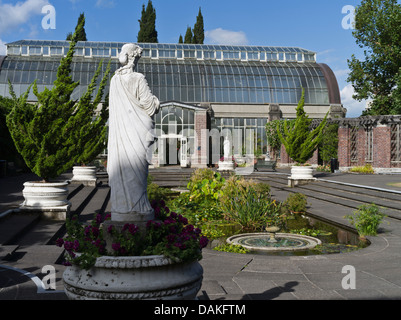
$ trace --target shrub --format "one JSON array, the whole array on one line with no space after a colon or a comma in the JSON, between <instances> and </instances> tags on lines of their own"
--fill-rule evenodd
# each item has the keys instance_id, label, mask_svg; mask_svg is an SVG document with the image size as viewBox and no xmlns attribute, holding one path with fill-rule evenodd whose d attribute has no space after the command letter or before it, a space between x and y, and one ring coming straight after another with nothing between
<instances>
[{"instance_id":1,"label":"shrub","mask_svg":"<svg viewBox=\"0 0 401 320\"><path fill-rule=\"evenodd\" d=\"M291 193L287 198L284 203L284 208L293 213L304 213L306 210L307 202L307 198L304 194L300 193Z\"/></svg>"},{"instance_id":2,"label":"shrub","mask_svg":"<svg viewBox=\"0 0 401 320\"><path fill-rule=\"evenodd\" d=\"M260 230L268 225L281 225L283 222L281 212L281 204L269 198L271 197L258 191L252 186L246 187L240 184L237 189L233 191L231 201L227 201L222 204L225 209L224 215L230 220L241 225L243 229L250 231Z\"/></svg>"},{"instance_id":3,"label":"shrub","mask_svg":"<svg viewBox=\"0 0 401 320\"><path fill-rule=\"evenodd\" d=\"M372 164L367 164L364 166L358 166L354 167L349 170L351 172L357 173L370 174L374 174L374 170L371 165Z\"/></svg>"},{"instance_id":4,"label":"shrub","mask_svg":"<svg viewBox=\"0 0 401 320\"><path fill-rule=\"evenodd\" d=\"M345 218L357 229L358 233L361 237L368 236L373 236L377 235L377 231L378 227L382 221L385 216L380 210L378 206L374 204L368 205L362 205L355 211L354 211L353 215L346 215Z\"/></svg>"}]
</instances>

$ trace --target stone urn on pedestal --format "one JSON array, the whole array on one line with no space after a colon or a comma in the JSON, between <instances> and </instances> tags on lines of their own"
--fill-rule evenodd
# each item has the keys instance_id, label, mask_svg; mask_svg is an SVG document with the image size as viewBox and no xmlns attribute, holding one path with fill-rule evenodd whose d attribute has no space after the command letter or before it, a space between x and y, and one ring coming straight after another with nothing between
<instances>
[{"instance_id":1,"label":"stone urn on pedestal","mask_svg":"<svg viewBox=\"0 0 401 320\"><path fill-rule=\"evenodd\" d=\"M296 109L297 118L293 123L289 123L285 119L282 132L279 126L277 126L277 133L290 158L299 164L291 167L291 175L288 179L288 186L293 187L299 184L304 184L316 180L313 176L313 171L312 166L305 164L312 157L314 152L317 148L322 138L324 128L325 128L329 111L327 113L324 118L317 127L311 128L312 121L306 114L304 110L305 92L303 89L301 98Z\"/></svg>"},{"instance_id":2,"label":"stone urn on pedestal","mask_svg":"<svg viewBox=\"0 0 401 320\"><path fill-rule=\"evenodd\" d=\"M159 111L159 101L151 92L144 76L133 71L143 49L135 44L127 44L122 47L119 59L123 66L117 70L110 83L108 164L107 169L109 177L111 210L110 220L104 222L94 221L92 226L80 227L73 221L69 222L69 226L74 226L72 234L80 235L84 242L70 237L60 241L65 249L72 254L72 265L67 268L63 275L66 294L71 299L195 299L202 282L203 270L198 261L206 241L200 234L200 230L190 226L185 218L168 210L164 205L150 205L147 194L147 181L150 149L154 141L152 116ZM87 248L85 252L80 252L80 247Z\"/></svg>"}]
</instances>

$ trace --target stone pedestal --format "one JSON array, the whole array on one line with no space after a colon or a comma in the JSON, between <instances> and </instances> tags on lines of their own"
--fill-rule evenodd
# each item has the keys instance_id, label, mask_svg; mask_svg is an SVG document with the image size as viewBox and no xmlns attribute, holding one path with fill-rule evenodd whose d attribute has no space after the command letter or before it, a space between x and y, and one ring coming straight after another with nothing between
<instances>
[{"instance_id":1,"label":"stone pedestal","mask_svg":"<svg viewBox=\"0 0 401 320\"><path fill-rule=\"evenodd\" d=\"M313 170L312 166L292 166L291 169L291 175L288 179L288 186L290 187L294 187L298 185L307 184L316 180L317 179L313 177Z\"/></svg>"},{"instance_id":2,"label":"stone pedestal","mask_svg":"<svg viewBox=\"0 0 401 320\"><path fill-rule=\"evenodd\" d=\"M97 183L97 179L96 174L97 168L94 166L74 166L73 169L73 177L71 181L71 182L76 183L81 183L86 186L91 186L95 187Z\"/></svg>"},{"instance_id":3,"label":"stone pedestal","mask_svg":"<svg viewBox=\"0 0 401 320\"><path fill-rule=\"evenodd\" d=\"M39 182L25 182L23 191L22 191L25 201L20 205L20 210L24 212L40 212L41 216L46 219L59 220L65 220L70 211L71 203L67 200L68 194L68 182L53 182L49 183Z\"/></svg>"}]
</instances>

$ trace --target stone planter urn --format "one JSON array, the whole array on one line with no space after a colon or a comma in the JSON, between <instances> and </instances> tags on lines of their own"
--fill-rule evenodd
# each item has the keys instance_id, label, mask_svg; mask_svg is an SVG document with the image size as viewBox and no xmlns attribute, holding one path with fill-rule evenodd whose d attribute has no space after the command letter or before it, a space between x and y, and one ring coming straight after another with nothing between
<instances>
[{"instance_id":1,"label":"stone planter urn","mask_svg":"<svg viewBox=\"0 0 401 320\"><path fill-rule=\"evenodd\" d=\"M71 205L67 198L68 196L68 182L25 182L23 191L22 192L25 200L20 207L21 210L29 211L38 211L43 213L44 217L59 220L65 220L67 214Z\"/></svg>"},{"instance_id":2,"label":"stone planter urn","mask_svg":"<svg viewBox=\"0 0 401 320\"><path fill-rule=\"evenodd\" d=\"M97 180L96 173L97 169L96 166L74 166L73 169L73 177L71 181L71 182L75 183L75 182L84 184L86 186L96 186Z\"/></svg>"},{"instance_id":3,"label":"stone planter urn","mask_svg":"<svg viewBox=\"0 0 401 320\"><path fill-rule=\"evenodd\" d=\"M288 186L293 187L300 184L305 184L315 180L317 179L313 177L313 169L311 165L306 165L308 166L292 166L291 169L291 175L288 180Z\"/></svg>"},{"instance_id":4,"label":"stone planter urn","mask_svg":"<svg viewBox=\"0 0 401 320\"><path fill-rule=\"evenodd\" d=\"M155 300L194 300L201 286L203 275L203 270L198 261L183 263L177 263L161 255L155 255L153 256L126 256L120 257L106 256L98 257L95 264L90 270L85 270L75 265L67 267L63 275L65 291L69 299L76 300Z\"/></svg>"}]
</instances>

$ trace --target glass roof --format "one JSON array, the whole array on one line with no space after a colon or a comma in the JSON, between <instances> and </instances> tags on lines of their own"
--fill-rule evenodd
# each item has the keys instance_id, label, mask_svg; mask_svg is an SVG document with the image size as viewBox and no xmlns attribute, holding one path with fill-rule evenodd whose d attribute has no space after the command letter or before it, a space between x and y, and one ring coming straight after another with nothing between
<instances>
[{"instance_id":1,"label":"glass roof","mask_svg":"<svg viewBox=\"0 0 401 320\"><path fill-rule=\"evenodd\" d=\"M296 105L301 97L302 87L306 90L305 103L312 105L329 105L329 89L321 67L316 62L298 62L221 60L196 60L140 59L137 67L137 71L144 74L153 93L162 101L180 101L184 103L198 104L203 102L218 103L228 103L261 104L272 103ZM51 87L55 80L60 62L60 57L42 56L11 56L6 57L1 67L0 74L0 95L8 96L8 79L12 82L17 94L22 94L35 79L41 92L46 87ZM80 56L74 58L72 66L72 75L74 82L79 80L80 84L74 92L75 98L79 98L86 88L94 74L101 57L95 57L90 59ZM112 73L120 66L117 59L111 59ZM102 74L106 67L107 61L103 66ZM36 99L32 94L29 99Z\"/></svg>"},{"instance_id":2,"label":"glass roof","mask_svg":"<svg viewBox=\"0 0 401 320\"><path fill-rule=\"evenodd\" d=\"M308 61L315 61L315 52L297 47L254 46L211 45L209 44L177 44L155 43L138 43L144 50L143 57L155 59L161 58L176 59L204 59L215 60L257 60L264 61L268 60L293 61L301 62ZM46 56L66 54L69 46L69 41L37 40L21 40L7 44L7 55L42 55ZM108 42L78 41L76 48L78 50L84 50L80 55L87 57L98 56L117 58L118 52L125 43L121 42ZM62 51L52 50L52 48L56 49L58 47L66 49ZM166 53L167 49L171 52Z\"/></svg>"}]
</instances>

